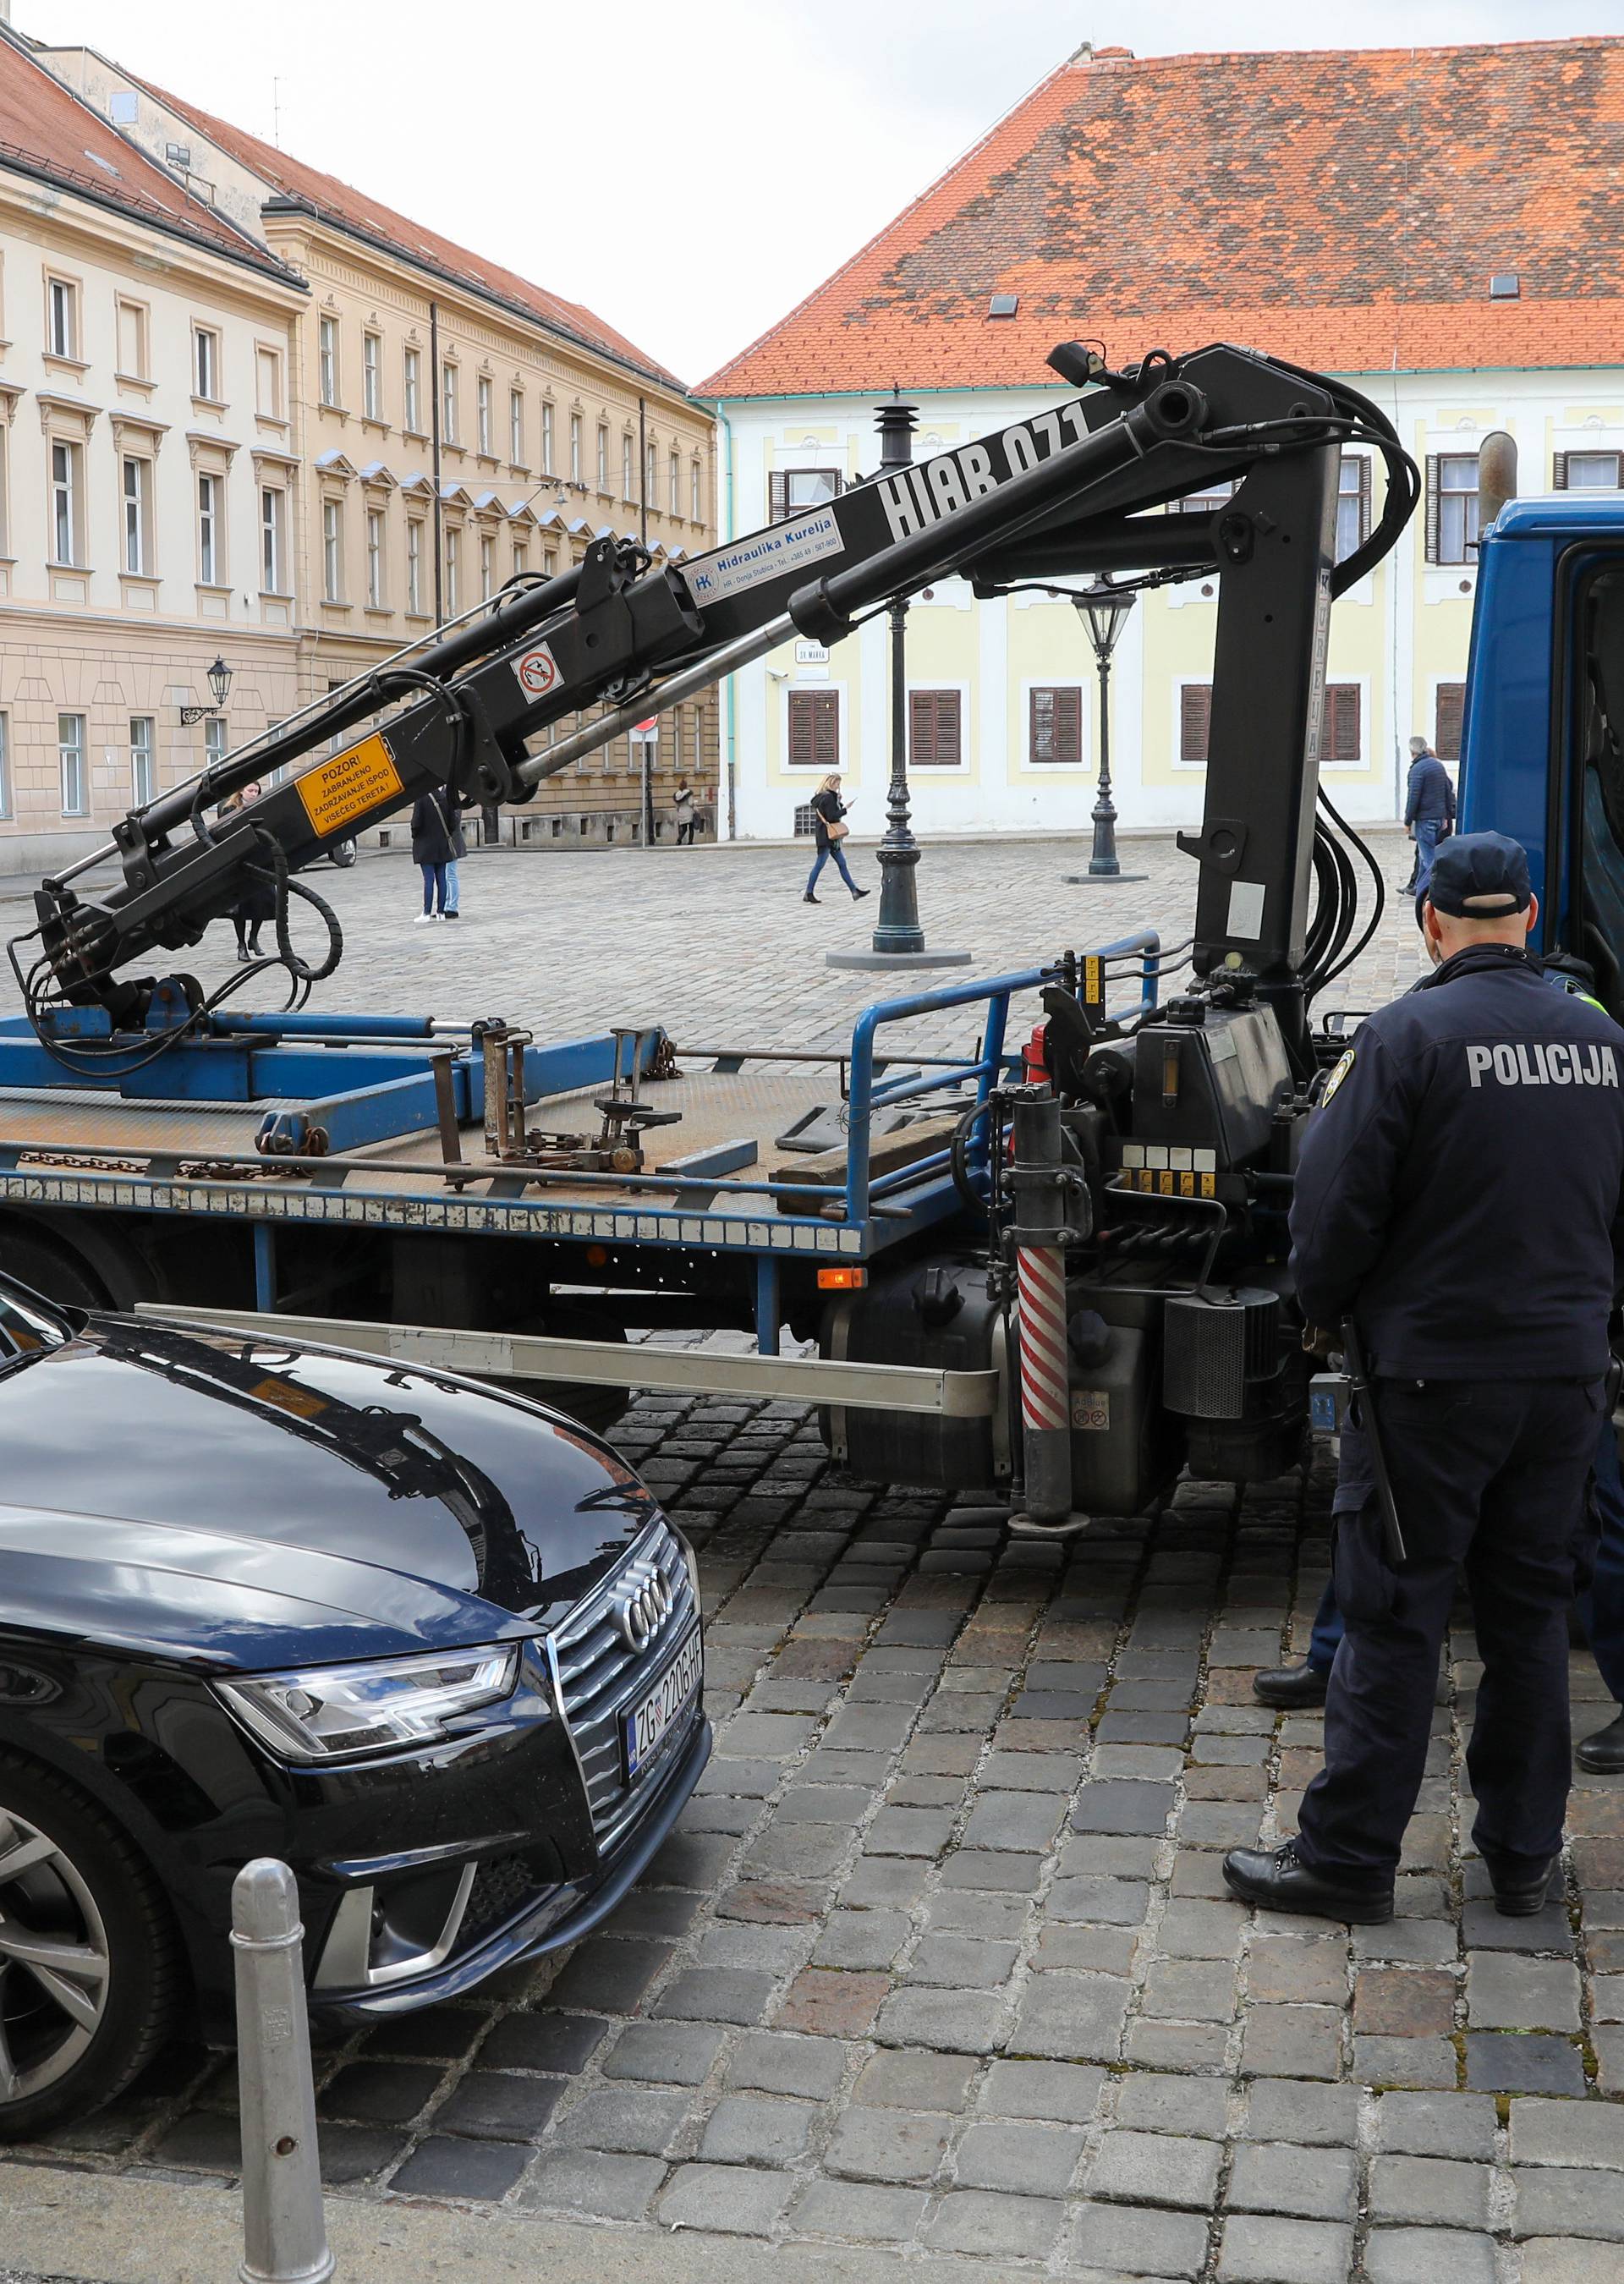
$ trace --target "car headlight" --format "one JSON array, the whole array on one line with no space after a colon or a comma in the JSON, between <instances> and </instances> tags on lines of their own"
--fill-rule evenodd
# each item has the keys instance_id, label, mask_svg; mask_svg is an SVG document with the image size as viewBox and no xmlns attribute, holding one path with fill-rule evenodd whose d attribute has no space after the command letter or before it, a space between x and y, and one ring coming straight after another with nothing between
<instances>
[{"instance_id":1,"label":"car headlight","mask_svg":"<svg viewBox=\"0 0 1624 2284\"><path fill-rule=\"evenodd\" d=\"M517 1644L253 1677L214 1685L219 1694L253 1734L281 1758L307 1763L379 1754L445 1737L452 1722L512 1695L519 1653Z\"/></svg>"}]
</instances>

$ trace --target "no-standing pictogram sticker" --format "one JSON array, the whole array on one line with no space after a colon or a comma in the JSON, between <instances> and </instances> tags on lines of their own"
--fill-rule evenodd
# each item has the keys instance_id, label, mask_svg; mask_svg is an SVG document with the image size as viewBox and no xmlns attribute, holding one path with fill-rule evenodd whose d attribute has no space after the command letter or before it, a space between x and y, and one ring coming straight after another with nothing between
<instances>
[{"instance_id":1,"label":"no-standing pictogram sticker","mask_svg":"<svg viewBox=\"0 0 1624 2284\"><path fill-rule=\"evenodd\" d=\"M521 688L529 699L537 700L548 694L561 679L559 669L549 645L539 642L523 653L512 661L512 669Z\"/></svg>"}]
</instances>

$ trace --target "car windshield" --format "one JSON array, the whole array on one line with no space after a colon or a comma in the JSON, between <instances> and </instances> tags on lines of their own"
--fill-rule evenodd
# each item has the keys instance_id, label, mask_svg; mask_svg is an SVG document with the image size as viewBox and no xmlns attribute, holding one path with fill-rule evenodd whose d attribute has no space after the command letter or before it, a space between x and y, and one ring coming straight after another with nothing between
<instances>
[{"instance_id":1,"label":"car windshield","mask_svg":"<svg viewBox=\"0 0 1624 2284\"><path fill-rule=\"evenodd\" d=\"M71 1327L43 1301L0 1280L0 1371L23 1357L65 1345L72 1336Z\"/></svg>"}]
</instances>

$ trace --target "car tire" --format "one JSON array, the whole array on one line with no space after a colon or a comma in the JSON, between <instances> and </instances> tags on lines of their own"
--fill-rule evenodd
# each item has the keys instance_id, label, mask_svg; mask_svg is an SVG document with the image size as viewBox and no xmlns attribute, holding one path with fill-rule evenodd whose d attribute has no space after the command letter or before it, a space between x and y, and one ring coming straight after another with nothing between
<instances>
[{"instance_id":1,"label":"car tire","mask_svg":"<svg viewBox=\"0 0 1624 2284\"><path fill-rule=\"evenodd\" d=\"M29 2139L62 2116L83 2117L115 2098L152 2058L168 2034L183 1988L179 1941L165 1898L148 1865L124 1834L88 1799L46 1766L10 1752L0 1751L0 2141ZM66 1948L56 1954L72 1966L39 1975L18 1955L32 1936ZM8 1874L7 1863L21 1855L31 1859Z\"/></svg>"},{"instance_id":2,"label":"car tire","mask_svg":"<svg viewBox=\"0 0 1624 2284\"><path fill-rule=\"evenodd\" d=\"M105 1287L88 1263L65 1246L31 1232L9 1216L0 1218L0 1270L37 1295L61 1306L95 1311L108 1310L113 1304Z\"/></svg>"}]
</instances>

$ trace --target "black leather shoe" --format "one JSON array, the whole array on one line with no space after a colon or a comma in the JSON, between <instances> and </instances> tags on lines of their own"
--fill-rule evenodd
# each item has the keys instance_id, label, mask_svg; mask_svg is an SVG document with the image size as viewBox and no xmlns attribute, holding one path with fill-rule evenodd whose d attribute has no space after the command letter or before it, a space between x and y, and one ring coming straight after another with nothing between
<instances>
[{"instance_id":1,"label":"black leather shoe","mask_svg":"<svg viewBox=\"0 0 1624 2284\"><path fill-rule=\"evenodd\" d=\"M1312 1709L1325 1705L1330 1674L1306 1662L1300 1665L1261 1670L1253 1675L1253 1693L1264 1705L1286 1709Z\"/></svg>"},{"instance_id":2,"label":"black leather shoe","mask_svg":"<svg viewBox=\"0 0 1624 2284\"><path fill-rule=\"evenodd\" d=\"M811 904L816 904L821 901L809 892L804 892L803 896L803 902Z\"/></svg>"},{"instance_id":3,"label":"black leather shoe","mask_svg":"<svg viewBox=\"0 0 1624 2284\"><path fill-rule=\"evenodd\" d=\"M858 888L852 891L854 900L860 900L870 896L872 892L865 888Z\"/></svg>"},{"instance_id":4,"label":"black leather shoe","mask_svg":"<svg viewBox=\"0 0 1624 2284\"><path fill-rule=\"evenodd\" d=\"M1503 1878L1491 1864L1487 1864L1496 1911L1500 1915L1516 1917L1534 1915L1543 1908L1547 1900L1555 1858L1548 1859L1536 1876L1531 1877L1522 1874Z\"/></svg>"},{"instance_id":5,"label":"black leather shoe","mask_svg":"<svg viewBox=\"0 0 1624 2284\"><path fill-rule=\"evenodd\" d=\"M1608 1725L1579 1742L1575 1755L1579 1765L1589 1773L1614 1773L1624 1772L1624 1712L1620 1714Z\"/></svg>"},{"instance_id":6,"label":"black leather shoe","mask_svg":"<svg viewBox=\"0 0 1624 2284\"><path fill-rule=\"evenodd\" d=\"M1324 1877L1300 1862L1294 1842L1288 1842L1276 1850L1237 1849L1225 1857L1222 1872L1230 1891L1260 1908L1310 1914L1357 1924L1381 1924L1393 1919L1393 1889L1349 1889Z\"/></svg>"}]
</instances>

